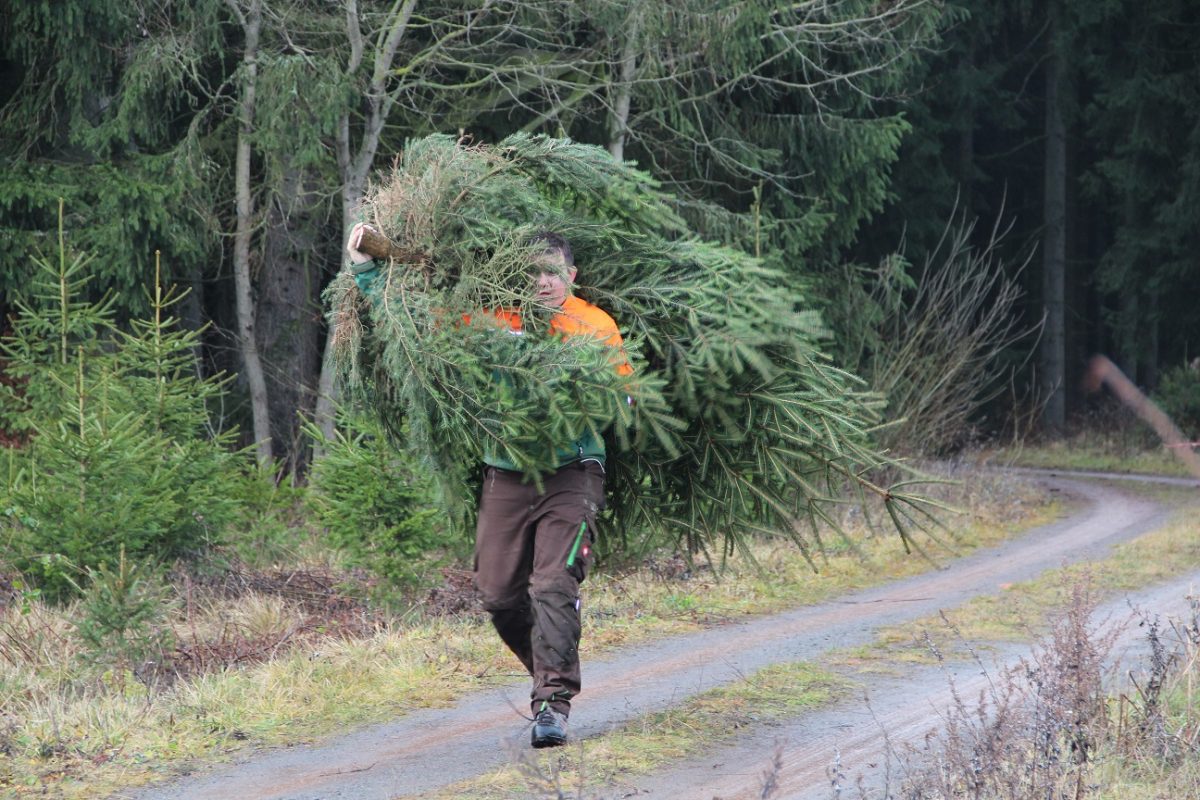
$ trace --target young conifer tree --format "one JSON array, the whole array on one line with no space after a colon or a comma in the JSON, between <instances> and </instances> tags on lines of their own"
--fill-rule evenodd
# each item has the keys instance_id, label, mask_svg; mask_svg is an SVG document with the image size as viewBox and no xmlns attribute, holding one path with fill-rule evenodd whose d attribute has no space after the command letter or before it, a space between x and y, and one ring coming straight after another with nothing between
<instances>
[{"instance_id":1,"label":"young conifer tree","mask_svg":"<svg viewBox=\"0 0 1200 800\"><path fill-rule=\"evenodd\" d=\"M200 549L230 519L237 498L233 487L242 460L230 448L232 434L211 431L206 402L218 396L225 381L196 375L193 351L200 333L180 330L168 311L180 296L162 289L157 277L151 290L151 317L120 331L106 299L88 300L87 258L69 254L60 219L58 257L34 257L27 293L16 300L11 332L0 344L8 373L17 379L3 390L4 424L22 435L25 443L8 451L6 482L0 488L0 505L19 521L6 556L54 597L72 593L89 568L116 561L123 551L133 560L165 558Z\"/></svg>"},{"instance_id":2,"label":"young conifer tree","mask_svg":"<svg viewBox=\"0 0 1200 800\"><path fill-rule=\"evenodd\" d=\"M732 550L754 532L787 533L808 553L829 505L865 489L880 493L905 541L917 498L873 485L865 475L892 462L869 441L879 404L857 379L832 365L819 346L823 326L795 281L742 251L696 238L652 177L596 147L542 136L515 135L494 146L472 146L442 135L413 141L365 202L363 217L393 240L393 255L365 297L346 271L329 290L340 368L350 389L395 432L407 421L406 442L438 471L453 510L468 510L466 484L484 452L500 452L534 478L556 445L588 429L608 432L611 512L620 531L680 538L694 551ZM529 273L532 237L546 229L570 240L579 270L578 294L610 312L626 337L632 377L617 375L611 352L598 343L538 335L548 315L533 301ZM525 337L500 335L485 309L520 309L527 322Z\"/></svg>"}]
</instances>

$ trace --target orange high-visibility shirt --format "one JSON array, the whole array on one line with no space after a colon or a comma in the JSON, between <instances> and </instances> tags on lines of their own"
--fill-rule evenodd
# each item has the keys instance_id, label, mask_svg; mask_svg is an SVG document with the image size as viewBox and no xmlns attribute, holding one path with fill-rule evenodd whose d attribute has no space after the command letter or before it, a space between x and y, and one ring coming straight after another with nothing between
<instances>
[{"instance_id":1,"label":"orange high-visibility shirt","mask_svg":"<svg viewBox=\"0 0 1200 800\"><path fill-rule=\"evenodd\" d=\"M579 297L568 295L560 311L551 318L549 328L551 333L558 334L565 338L578 335L590 335L622 353L621 363L616 366L617 374L624 376L631 375L633 370L623 354L623 339L615 322L607 312ZM498 310L491 313L502 325L515 332L524 330L519 312L508 310ZM471 323L471 315L463 315L463 323Z\"/></svg>"}]
</instances>

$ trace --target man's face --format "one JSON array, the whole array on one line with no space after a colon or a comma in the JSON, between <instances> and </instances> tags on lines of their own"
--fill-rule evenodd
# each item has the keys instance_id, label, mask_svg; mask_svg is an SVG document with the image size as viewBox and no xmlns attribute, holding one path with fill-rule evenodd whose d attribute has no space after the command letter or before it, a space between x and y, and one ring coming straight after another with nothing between
<instances>
[{"instance_id":1,"label":"man's face","mask_svg":"<svg viewBox=\"0 0 1200 800\"><path fill-rule=\"evenodd\" d=\"M560 308L569 294L577 273L576 267L567 265L561 252L555 250L538 255L533 262L535 278L536 298L539 303L554 308Z\"/></svg>"}]
</instances>

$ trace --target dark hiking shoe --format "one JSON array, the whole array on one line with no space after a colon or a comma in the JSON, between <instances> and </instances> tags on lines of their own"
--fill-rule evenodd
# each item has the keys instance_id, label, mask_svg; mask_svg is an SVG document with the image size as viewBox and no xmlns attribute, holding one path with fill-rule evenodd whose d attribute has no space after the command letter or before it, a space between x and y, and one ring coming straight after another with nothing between
<instances>
[{"instance_id":1,"label":"dark hiking shoe","mask_svg":"<svg viewBox=\"0 0 1200 800\"><path fill-rule=\"evenodd\" d=\"M560 746L565 744L567 739L566 730L567 716L544 704L535 716L532 732L532 747L537 748L543 748Z\"/></svg>"}]
</instances>

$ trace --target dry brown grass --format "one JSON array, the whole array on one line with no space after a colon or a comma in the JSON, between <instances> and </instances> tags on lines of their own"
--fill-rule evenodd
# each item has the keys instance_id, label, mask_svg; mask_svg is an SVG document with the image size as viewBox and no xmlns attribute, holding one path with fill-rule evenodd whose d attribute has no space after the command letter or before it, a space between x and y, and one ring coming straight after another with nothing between
<instances>
[{"instance_id":1,"label":"dry brown grass","mask_svg":"<svg viewBox=\"0 0 1200 800\"><path fill-rule=\"evenodd\" d=\"M1195 687L1200 675L1200 606L1194 598L1190 618L1165 623L1151 616L1142 620L1150 647L1147 660L1129 673L1129 682L1116 681L1104 665L1120 631L1094 622L1098 593L1086 575L1063 588L1071 600L1029 658L989 679L988 689L971 699L955 691L942 728L917 746L887 747L888 775L901 776L882 788L866 788L861 781L849 795L863 800L1010 800L1032 798L1055 800L1175 800L1200 797L1200 708ZM1115 693L1108 691L1113 683L1131 688ZM846 778L834 767L843 787Z\"/></svg>"}]
</instances>

